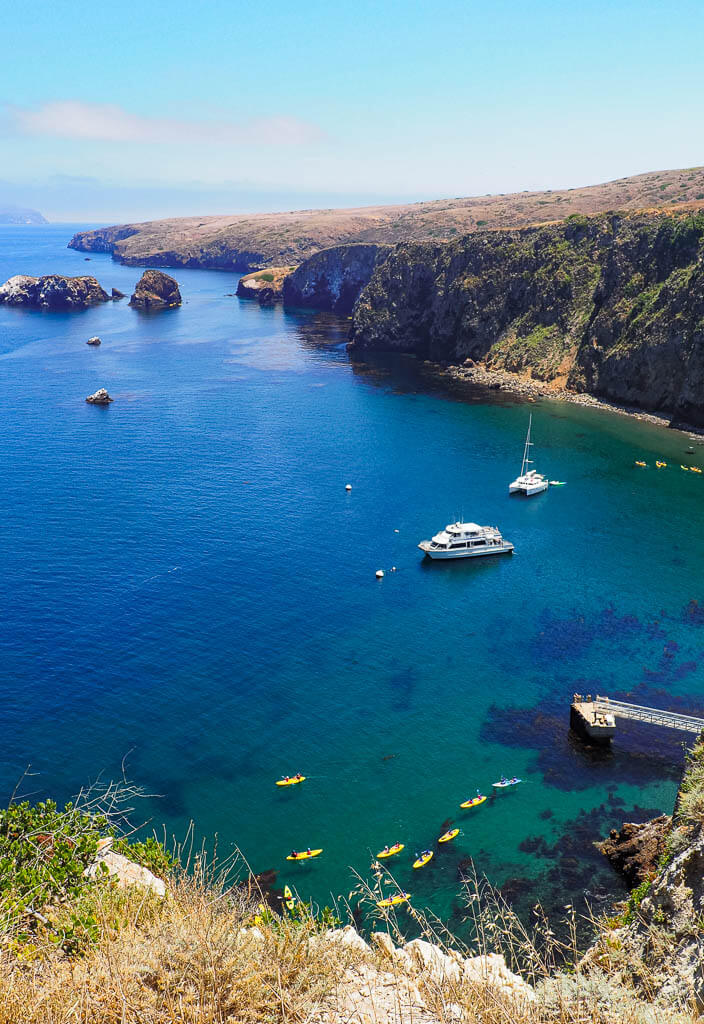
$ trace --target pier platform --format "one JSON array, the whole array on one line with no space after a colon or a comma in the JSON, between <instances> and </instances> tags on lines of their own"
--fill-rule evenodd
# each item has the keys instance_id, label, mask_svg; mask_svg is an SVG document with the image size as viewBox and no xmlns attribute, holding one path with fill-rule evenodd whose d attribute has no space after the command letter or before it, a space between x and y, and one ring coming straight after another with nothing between
<instances>
[{"instance_id":1,"label":"pier platform","mask_svg":"<svg viewBox=\"0 0 704 1024\"><path fill-rule=\"evenodd\" d=\"M700 735L704 730L704 718L637 705L597 695L592 699L591 695L574 694L570 710L570 726L577 733L592 742L601 743L609 743L616 731L616 717L623 718Z\"/></svg>"}]
</instances>

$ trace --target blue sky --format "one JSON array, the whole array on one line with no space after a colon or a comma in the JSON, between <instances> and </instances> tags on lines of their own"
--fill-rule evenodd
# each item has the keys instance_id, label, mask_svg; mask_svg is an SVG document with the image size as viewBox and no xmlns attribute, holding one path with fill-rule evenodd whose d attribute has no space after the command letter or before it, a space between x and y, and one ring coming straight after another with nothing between
<instances>
[{"instance_id":1,"label":"blue sky","mask_svg":"<svg viewBox=\"0 0 704 1024\"><path fill-rule=\"evenodd\" d=\"M54 219L117 220L163 215L413 199L577 186L644 171L704 164L704 6L701 2L508 0L341 4L272 0L268 3L123 2L103 5L61 0L47 5L30 5L3 22L0 80L0 200L37 205Z\"/></svg>"}]
</instances>

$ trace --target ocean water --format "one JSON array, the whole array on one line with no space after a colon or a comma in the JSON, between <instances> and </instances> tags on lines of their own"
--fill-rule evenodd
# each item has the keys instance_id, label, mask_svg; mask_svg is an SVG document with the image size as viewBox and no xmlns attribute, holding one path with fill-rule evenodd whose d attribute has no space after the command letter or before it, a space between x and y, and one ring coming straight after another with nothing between
<instances>
[{"instance_id":1,"label":"ocean water","mask_svg":"<svg viewBox=\"0 0 704 1024\"><path fill-rule=\"evenodd\" d=\"M405 842L393 873L414 898L462 930L461 876L471 860L524 912L540 898L550 909L589 898L605 905L623 888L591 844L623 820L671 809L683 761L683 735L623 723L610 751L589 750L567 732L572 691L604 693L701 713L704 627L704 476L680 471L679 463L704 465L704 447L685 457L686 435L610 413L550 402L526 404L490 392L439 385L410 359L353 363L344 349L346 322L315 312L263 309L235 298L235 275L181 269L182 308L151 316L129 309L126 300L77 313L41 313L0 307L1 494L0 793L6 800L28 764L21 792L67 798L90 780L127 775L152 795L135 814L178 840L193 820L198 835L217 838L220 855L241 848L255 871L270 870L320 904L351 890L383 843ZM15 273L89 273L129 294L142 271L64 248L75 227L0 228L0 281ZM458 517L498 525L517 548L513 556L446 565L424 561L416 543ZM507 485L519 469L529 410L533 413L536 466L568 484L533 499L508 498ZM504 774L521 776L525 783L466 813L457 805ZM463 830L422 872L411 870L413 853L432 845L450 821ZM324 856L307 864L288 864L287 852L322 845ZM116 400L108 408L88 406L83 398L103 385ZM273 782L301 770L306 784L283 792ZM376 569L398 568L377 582ZM96 332L102 347L84 344Z\"/></svg>"}]
</instances>

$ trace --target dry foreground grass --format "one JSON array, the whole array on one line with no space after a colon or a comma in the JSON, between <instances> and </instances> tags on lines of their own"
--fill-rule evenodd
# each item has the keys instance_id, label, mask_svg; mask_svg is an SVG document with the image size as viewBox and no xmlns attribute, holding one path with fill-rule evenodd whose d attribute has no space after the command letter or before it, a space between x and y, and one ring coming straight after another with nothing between
<instances>
[{"instance_id":1,"label":"dry foreground grass","mask_svg":"<svg viewBox=\"0 0 704 1024\"><path fill-rule=\"evenodd\" d=\"M558 949L544 920L531 936L486 885L475 881L467 889L468 914L474 919L476 940L471 950L456 944L437 923L411 909L379 918L380 937L367 946L352 929L329 928L330 922L301 909L293 914L268 910L251 882L232 888L197 856L189 872L178 870L169 878L165 899L135 888L121 889L108 879L99 880L62 911L96 922L91 938L69 954L57 949L48 931L37 926L29 937L21 928L6 929L0 949L0 1024L274 1024L540 1024L655 1024L660 1021L690 1022L697 1016L653 1007L597 969L582 970L576 950ZM429 945L415 942L402 949L398 924L409 912ZM495 970L499 952L533 984L530 988L504 968ZM378 893L361 882L355 896L373 907ZM384 872L377 870L377 886L393 884ZM561 971L556 970L556 953L564 960Z\"/></svg>"},{"instance_id":2,"label":"dry foreground grass","mask_svg":"<svg viewBox=\"0 0 704 1024\"><path fill-rule=\"evenodd\" d=\"M530 192L451 199L392 206L308 210L278 213L172 218L77 234L78 248L114 251L116 257L127 263L175 266L186 265L232 268L236 263L240 269L297 263L323 248L354 242L446 241L477 230L504 229L562 220L573 214L589 215L611 210L639 210L704 206L704 167L648 173L588 187L544 192Z\"/></svg>"}]
</instances>

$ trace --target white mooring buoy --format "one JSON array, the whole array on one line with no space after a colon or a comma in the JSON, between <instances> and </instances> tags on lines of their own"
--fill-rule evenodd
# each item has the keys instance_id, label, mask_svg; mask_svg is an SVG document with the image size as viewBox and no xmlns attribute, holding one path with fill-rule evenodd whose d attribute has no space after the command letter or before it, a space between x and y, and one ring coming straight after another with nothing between
<instances>
[{"instance_id":1,"label":"white mooring buoy","mask_svg":"<svg viewBox=\"0 0 704 1024\"><path fill-rule=\"evenodd\" d=\"M383 570L382 571L381 569L376 571L376 578L379 579L383 578L385 574Z\"/></svg>"},{"instance_id":2,"label":"white mooring buoy","mask_svg":"<svg viewBox=\"0 0 704 1024\"><path fill-rule=\"evenodd\" d=\"M346 491L351 491L352 489L352 485L348 483L345 486Z\"/></svg>"}]
</instances>

